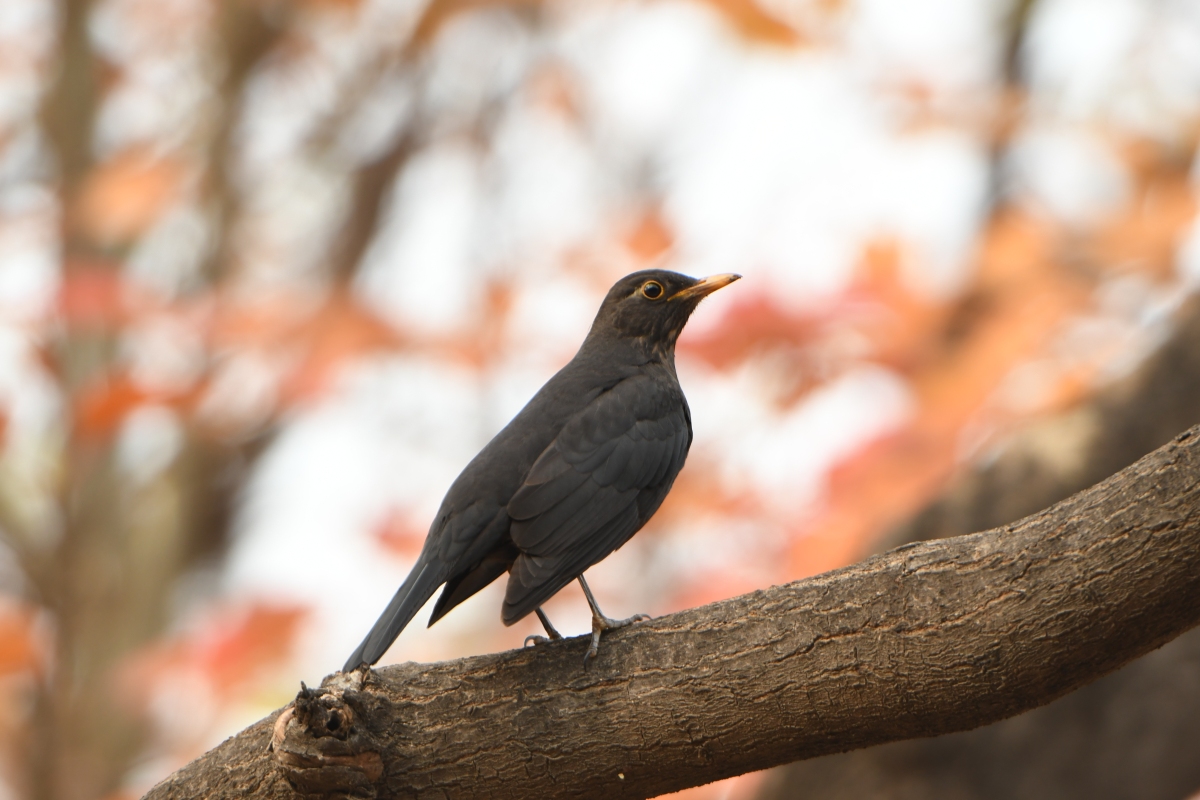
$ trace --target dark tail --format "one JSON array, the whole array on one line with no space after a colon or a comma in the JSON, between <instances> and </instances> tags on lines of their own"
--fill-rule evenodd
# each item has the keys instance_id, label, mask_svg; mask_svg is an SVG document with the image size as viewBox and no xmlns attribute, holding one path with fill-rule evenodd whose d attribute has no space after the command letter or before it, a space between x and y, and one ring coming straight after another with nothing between
<instances>
[{"instance_id":1,"label":"dark tail","mask_svg":"<svg viewBox=\"0 0 1200 800\"><path fill-rule=\"evenodd\" d=\"M342 671L349 672L364 664L373 665L380 659L417 612L445 580L435 563L417 564L398 590L367 636L346 662Z\"/></svg>"}]
</instances>

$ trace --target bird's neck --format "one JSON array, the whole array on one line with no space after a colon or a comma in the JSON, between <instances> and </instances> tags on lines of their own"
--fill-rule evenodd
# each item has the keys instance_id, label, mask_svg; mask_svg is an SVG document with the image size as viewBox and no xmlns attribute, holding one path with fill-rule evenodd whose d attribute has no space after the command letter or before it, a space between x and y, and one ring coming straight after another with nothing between
<instances>
[{"instance_id":1,"label":"bird's neck","mask_svg":"<svg viewBox=\"0 0 1200 800\"><path fill-rule=\"evenodd\" d=\"M601 331L593 330L586 338L579 351L579 355L591 360L601 357L607 361L634 366L653 363L661 363L674 372L675 344L675 337L667 339L621 335L617 335L610 331Z\"/></svg>"}]
</instances>

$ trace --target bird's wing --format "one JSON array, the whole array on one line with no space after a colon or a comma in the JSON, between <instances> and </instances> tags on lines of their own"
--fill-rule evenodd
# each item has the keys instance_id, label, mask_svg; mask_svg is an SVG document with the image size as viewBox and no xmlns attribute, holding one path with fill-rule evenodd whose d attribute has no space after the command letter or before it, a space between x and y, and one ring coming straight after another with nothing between
<instances>
[{"instance_id":1,"label":"bird's wing","mask_svg":"<svg viewBox=\"0 0 1200 800\"><path fill-rule=\"evenodd\" d=\"M577 576L623 544L655 512L685 460L691 439L688 411L679 388L641 375L623 381L597 398L569 421L536 461L506 508L513 521L509 532L520 553L510 573L502 616L507 625L529 613Z\"/></svg>"}]
</instances>

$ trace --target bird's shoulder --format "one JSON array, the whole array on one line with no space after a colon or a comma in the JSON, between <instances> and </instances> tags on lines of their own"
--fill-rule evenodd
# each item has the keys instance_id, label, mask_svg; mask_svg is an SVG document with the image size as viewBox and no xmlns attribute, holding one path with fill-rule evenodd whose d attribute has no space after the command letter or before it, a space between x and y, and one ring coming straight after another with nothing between
<instances>
[{"instance_id":1,"label":"bird's shoulder","mask_svg":"<svg viewBox=\"0 0 1200 800\"><path fill-rule=\"evenodd\" d=\"M643 370L620 381L595 395L590 402L565 422L554 442L563 454L587 454L623 435L628 435L635 439L671 436L681 423L690 429L690 414L682 391L672 372L664 370Z\"/></svg>"},{"instance_id":2,"label":"bird's shoulder","mask_svg":"<svg viewBox=\"0 0 1200 800\"><path fill-rule=\"evenodd\" d=\"M690 416L682 393L671 376L644 372L625 379L599 394L564 425L535 461L508 505L509 514L515 519L527 519L545 511L588 482L620 493L647 488L673 476L691 442ZM631 495L621 502L631 502Z\"/></svg>"},{"instance_id":3,"label":"bird's shoulder","mask_svg":"<svg viewBox=\"0 0 1200 800\"><path fill-rule=\"evenodd\" d=\"M449 528L453 538L468 536L496 509L502 508L519 488L537 459L573 424L577 430L589 431L598 423L609 425L619 422L618 412L630 398L640 396L639 410L669 395L674 372L654 365L619 359L599 363L586 352L581 352L547 381L517 414L471 460L451 485L430 528L430 538L436 538Z\"/></svg>"}]
</instances>

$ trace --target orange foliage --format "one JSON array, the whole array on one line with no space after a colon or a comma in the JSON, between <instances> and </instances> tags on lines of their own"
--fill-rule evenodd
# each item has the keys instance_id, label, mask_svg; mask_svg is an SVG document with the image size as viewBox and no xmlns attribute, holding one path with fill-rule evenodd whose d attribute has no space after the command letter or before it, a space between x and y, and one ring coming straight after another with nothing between
<instances>
[{"instance_id":1,"label":"orange foliage","mask_svg":"<svg viewBox=\"0 0 1200 800\"><path fill-rule=\"evenodd\" d=\"M788 382L776 399L784 406L791 406L854 359L867 359L908 374L936 354L939 339L947 324L949 309L914 294L901 280L901 249L895 242L884 240L867 243L856 279L842 294L819 309L790 310L783 307L768 293L745 294L715 326L702 334L681 336L679 349L720 369L732 368L748 360L768 354L777 360L782 357L786 366L775 371Z\"/></svg>"},{"instance_id":2,"label":"orange foliage","mask_svg":"<svg viewBox=\"0 0 1200 800\"><path fill-rule=\"evenodd\" d=\"M715 9L736 32L746 39L754 43L788 47L804 44L804 40L799 31L777 18L753 0L702 0Z\"/></svg>"},{"instance_id":3,"label":"orange foliage","mask_svg":"<svg viewBox=\"0 0 1200 800\"><path fill-rule=\"evenodd\" d=\"M395 329L344 289L322 296L279 293L249 305L212 293L170 305L155 301L112 268L83 264L66 273L60 289L56 310L71 326L109 331L133 326L153 315L166 316L198 331L211 357L227 353L258 353L282 368L275 385L280 408L306 402L329 390L343 365L372 354L410 347L478 368L484 367L502 354L504 328L512 305L512 288L498 281L487 288L483 306L469 330L443 337L419 336ZM195 385L171 391L143 385L124 372L99 377L79 390L73 404L75 431L84 437L101 438L111 435L129 413L145 403L167 404L189 414L208 385L208 375L201 375Z\"/></svg>"},{"instance_id":4,"label":"orange foliage","mask_svg":"<svg viewBox=\"0 0 1200 800\"><path fill-rule=\"evenodd\" d=\"M146 699L148 690L170 675L185 672L202 677L216 696L226 702L236 699L273 669L290 657L299 631L308 614L307 610L298 606L260 603L248 607L217 613L195 632L150 647L132 656L120 673L120 681L128 697L136 701Z\"/></svg>"},{"instance_id":5,"label":"orange foliage","mask_svg":"<svg viewBox=\"0 0 1200 800\"><path fill-rule=\"evenodd\" d=\"M869 343L869 350L855 354L903 371L922 358L945 325L947 308L921 298L905 286L900 274L901 252L899 245L889 239L866 243L857 277L842 294L819 309L787 310L768 293L743 294L716 326L699 336L683 336L679 349L722 370L764 353L783 351L801 352L825 348L841 333L853 329L855 339Z\"/></svg>"},{"instance_id":6,"label":"orange foliage","mask_svg":"<svg viewBox=\"0 0 1200 800\"><path fill-rule=\"evenodd\" d=\"M129 412L150 399L150 394L125 375L101 380L82 390L76 398L75 409L75 431L81 436L90 438L110 436Z\"/></svg>"},{"instance_id":7,"label":"orange foliage","mask_svg":"<svg viewBox=\"0 0 1200 800\"><path fill-rule=\"evenodd\" d=\"M772 14L753 0L697 0L716 10L736 33L754 43L779 46L795 46L803 43L804 39L799 31ZM432 42L443 27L457 15L489 6L519 7L540 5L543 0L434 0L426 6L411 39L412 45L417 48L424 48Z\"/></svg>"},{"instance_id":8,"label":"orange foliage","mask_svg":"<svg viewBox=\"0 0 1200 800\"><path fill-rule=\"evenodd\" d=\"M145 404L152 403L171 406L180 409L189 409L197 394L196 389L174 392L147 389L127 375L120 374L100 379L82 389L75 398L74 415L74 432L83 439L102 439L113 435L128 414Z\"/></svg>"},{"instance_id":9,"label":"orange foliage","mask_svg":"<svg viewBox=\"0 0 1200 800\"><path fill-rule=\"evenodd\" d=\"M686 469L680 473L667 497L649 524L651 530L681 523L699 516L718 515L731 518L752 517L762 509L758 499L743 493L732 493L721 478L717 463L694 451L689 456Z\"/></svg>"},{"instance_id":10,"label":"orange foliage","mask_svg":"<svg viewBox=\"0 0 1200 800\"><path fill-rule=\"evenodd\" d=\"M843 322L856 326L870 344L869 356L872 360L902 372L910 372L937 354L939 336L943 335L949 312L948 307L920 296L904 283L902 270L903 248L898 242L888 239L866 242L857 275L841 299L829 310Z\"/></svg>"},{"instance_id":11,"label":"orange foliage","mask_svg":"<svg viewBox=\"0 0 1200 800\"><path fill-rule=\"evenodd\" d=\"M397 509L388 513L374 529L373 535L383 550L396 555L406 561L415 559L423 545L428 531L427 526L415 521L412 516Z\"/></svg>"},{"instance_id":12,"label":"orange foliage","mask_svg":"<svg viewBox=\"0 0 1200 800\"><path fill-rule=\"evenodd\" d=\"M24 605L18 606L7 602L0 605L0 676L4 676L38 670L42 663L42 652L38 646L34 634L34 612L31 607Z\"/></svg>"},{"instance_id":13,"label":"orange foliage","mask_svg":"<svg viewBox=\"0 0 1200 800\"><path fill-rule=\"evenodd\" d=\"M118 244L132 240L149 228L169 206L180 192L185 174L183 164L175 159L154 155L142 148L130 148L90 172L80 194L76 211L80 226L97 241L109 244Z\"/></svg>"},{"instance_id":14,"label":"orange foliage","mask_svg":"<svg viewBox=\"0 0 1200 800\"><path fill-rule=\"evenodd\" d=\"M1150 167L1142 169L1134 200L1123 214L1119 215L1100 230L1088 246L1100 262L1114 265L1120 268L1139 268L1159 279L1168 279L1174 274L1176 255L1184 231L1197 214L1197 200L1188 175L1184 170L1162 171Z\"/></svg>"},{"instance_id":15,"label":"orange foliage","mask_svg":"<svg viewBox=\"0 0 1200 800\"><path fill-rule=\"evenodd\" d=\"M286 404L313 398L327 389L340 368L354 358L394 348L403 341L398 332L346 293L336 292L312 315L296 329L292 346L301 353L301 357L284 382L280 395Z\"/></svg>"},{"instance_id":16,"label":"orange foliage","mask_svg":"<svg viewBox=\"0 0 1200 800\"><path fill-rule=\"evenodd\" d=\"M977 277L972 292L951 309L923 309L887 287L886 272L869 279L869 295L882 299L895 324L877 331L873 341L891 343L877 355L909 376L918 401L917 416L901 430L865 446L832 470L826 502L816 518L800 526L792 553L791 575L798 576L823 571L857 559L870 539L913 514L940 491L956 467L963 432L971 422L998 430L1016 423L1014 411L1006 414L988 406L1001 381L1018 365L1039 355L1066 320L1085 309L1090 297L1090 278L1072 267L1067 232L1009 209L996 215L982 238ZM1097 265L1142 269L1161 279L1170 276L1180 235L1196 214L1197 204L1184 170L1164 168L1152 154L1134 146L1128 154L1139 186L1133 203L1086 243ZM1061 410L1081 400L1093 385L1094 364L1062 371L1054 385L1020 411L1023 416ZM922 358L913 358L919 347L933 348Z\"/></svg>"},{"instance_id":17,"label":"orange foliage","mask_svg":"<svg viewBox=\"0 0 1200 800\"><path fill-rule=\"evenodd\" d=\"M538 67L528 79L526 89L535 104L555 112L567 120L580 124L584 119L578 87L572 74L562 62L551 62Z\"/></svg>"},{"instance_id":18,"label":"orange foliage","mask_svg":"<svg viewBox=\"0 0 1200 800\"><path fill-rule=\"evenodd\" d=\"M675 237L668 224L657 210L650 210L638 217L624 238L625 247L635 256L644 261L651 261L665 254L672 247Z\"/></svg>"},{"instance_id":19,"label":"orange foliage","mask_svg":"<svg viewBox=\"0 0 1200 800\"><path fill-rule=\"evenodd\" d=\"M73 328L97 329L112 329L128 320L131 312L131 301L129 288L121 273L121 265L111 262L73 260L66 265L56 298L55 311L60 318Z\"/></svg>"},{"instance_id":20,"label":"orange foliage","mask_svg":"<svg viewBox=\"0 0 1200 800\"><path fill-rule=\"evenodd\" d=\"M297 332L315 312L317 307L311 296L279 291L258 298L252 303L241 302L236 298L221 297L217 300L209 332L210 347L215 351L233 351L245 349L270 350L287 346Z\"/></svg>"},{"instance_id":21,"label":"orange foliage","mask_svg":"<svg viewBox=\"0 0 1200 800\"><path fill-rule=\"evenodd\" d=\"M917 400L917 415L901 430L865 446L832 470L825 505L816 517L799 528L792 554L791 575L800 576L824 571L857 559L872 538L915 512L944 486L956 466L962 430L985 410L990 397L1012 369L1038 352L1071 314L1078 312L1088 299L1086 287L1055 263L1055 239L1052 230L1019 213L1013 212L997 215L983 238L977 295L960 303L959 315L941 314L947 325L940 333L941 346L934 358L915 360L909 374ZM1073 388L1051 395L1062 399L1078 397L1079 375L1066 376ZM901 303L913 314L918 306Z\"/></svg>"},{"instance_id":22,"label":"orange foliage","mask_svg":"<svg viewBox=\"0 0 1200 800\"><path fill-rule=\"evenodd\" d=\"M251 305L232 303L219 307L211 332L211 341L215 349L256 350L286 356L291 367L284 382L284 397L290 402L311 398L326 388L340 365L352 358L396 347L405 342L405 337L344 291L335 291L315 305L308 298L279 294Z\"/></svg>"},{"instance_id":23,"label":"orange foliage","mask_svg":"<svg viewBox=\"0 0 1200 800\"><path fill-rule=\"evenodd\" d=\"M764 352L784 349L801 350L815 346L834 317L830 313L794 312L781 308L768 294L744 292L717 324L700 334L681 336L678 348L679 352L698 358L719 369L728 369Z\"/></svg>"},{"instance_id":24,"label":"orange foliage","mask_svg":"<svg viewBox=\"0 0 1200 800\"><path fill-rule=\"evenodd\" d=\"M513 305L513 288L505 282L494 280L487 285L482 308L474 315L473 323L469 329L447 338L424 338L416 342L418 346L427 351L468 365L476 369L483 369L504 355L503 345L505 332Z\"/></svg>"}]
</instances>

